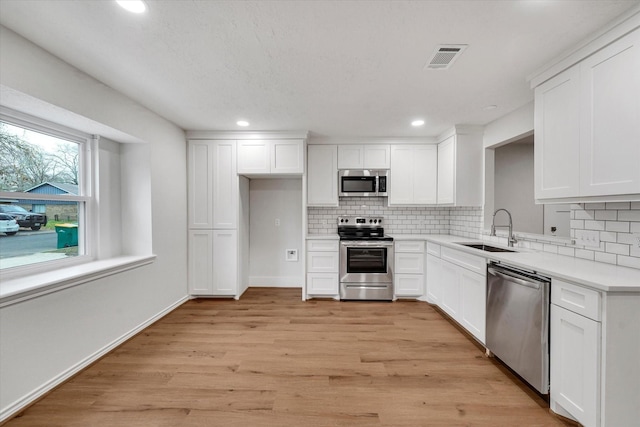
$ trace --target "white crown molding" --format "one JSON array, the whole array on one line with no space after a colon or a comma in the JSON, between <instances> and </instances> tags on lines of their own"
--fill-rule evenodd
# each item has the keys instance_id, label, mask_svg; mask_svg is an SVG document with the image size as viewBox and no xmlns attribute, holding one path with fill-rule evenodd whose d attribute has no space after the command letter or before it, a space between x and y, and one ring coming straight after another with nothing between
<instances>
[{"instance_id":1,"label":"white crown molding","mask_svg":"<svg viewBox=\"0 0 640 427\"><path fill-rule=\"evenodd\" d=\"M218 131L196 130L187 130L186 135L187 139L227 139L236 140L269 139L308 139L308 131Z\"/></svg>"}]
</instances>

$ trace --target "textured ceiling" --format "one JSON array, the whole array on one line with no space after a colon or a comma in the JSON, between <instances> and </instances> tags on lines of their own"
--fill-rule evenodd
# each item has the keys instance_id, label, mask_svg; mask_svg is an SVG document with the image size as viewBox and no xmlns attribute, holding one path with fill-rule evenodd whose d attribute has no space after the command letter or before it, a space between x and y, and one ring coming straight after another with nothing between
<instances>
[{"instance_id":1,"label":"textured ceiling","mask_svg":"<svg viewBox=\"0 0 640 427\"><path fill-rule=\"evenodd\" d=\"M435 136L455 124L483 125L533 100L526 77L562 53L569 50L640 1L523 1L239 1L147 0L149 12L144 15L132 15L119 8L114 1L60 0L0 0L0 23L103 82L125 94L183 128L193 130L237 130L236 121L243 117L252 123L248 130L308 130L318 136L343 137ZM450 70L424 71L424 66L437 44L466 44L470 45ZM424 118L426 126L413 129L408 123L415 118ZM486 105L497 105L497 109L485 110Z\"/></svg>"}]
</instances>

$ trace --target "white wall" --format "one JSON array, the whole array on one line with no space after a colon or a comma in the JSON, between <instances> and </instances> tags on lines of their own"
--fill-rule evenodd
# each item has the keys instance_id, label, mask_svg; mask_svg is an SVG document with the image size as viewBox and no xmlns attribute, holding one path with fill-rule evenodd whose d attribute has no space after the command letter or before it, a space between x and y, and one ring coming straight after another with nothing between
<instances>
[{"instance_id":1,"label":"white wall","mask_svg":"<svg viewBox=\"0 0 640 427\"><path fill-rule=\"evenodd\" d=\"M302 256L302 179L251 179L250 184L250 276L249 280L250 286L301 287L303 282ZM298 262L292 262L285 261L286 249L298 249ZM275 225L275 219L280 219L280 226Z\"/></svg>"},{"instance_id":2,"label":"white wall","mask_svg":"<svg viewBox=\"0 0 640 427\"><path fill-rule=\"evenodd\" d=\"M83 73L5 28L0 26L0 83L5 87L30 96L58 109L73 113L74 118L83 117L85 124L98 123L146 143L142 149L133 148L134 154L149 157L151 212L136 212L152 223L152 249L158 258L153 264L11 305L0 309L0 420L38 396L63 377L89 361L107 347L156 316L184 300L187 296L186 267L186 148L184 131L121 94ZM123 250L137 250L136 245L149 247L149 242L125 244ZM57 117L42 117L53 120Z\"/></svg>"},{"instance_id":3,"label":"white wall","mask_svg":"<svg viewBox=\"0 0 640 427\"><path fill-rule=\"evenodd\" d=\"M514 230L527 233L543 234L543 206L534 204L534 191L533 150L534 146L532 137L528 137L525 142L514 142L499 148L495 149L494 199L495 209L502 208L509 210L512 215ZM500 213L496 220L496 224L506 224L506 214Z\"/></svg>"}]
</instances>

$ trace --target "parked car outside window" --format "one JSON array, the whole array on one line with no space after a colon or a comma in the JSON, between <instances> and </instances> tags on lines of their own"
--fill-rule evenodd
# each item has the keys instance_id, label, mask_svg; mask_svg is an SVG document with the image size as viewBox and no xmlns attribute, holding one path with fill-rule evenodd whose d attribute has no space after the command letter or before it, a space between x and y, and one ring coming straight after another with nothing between
<instances>
[{"instance_id":1,"label":"parked car outside window","mask_svg":"<svg viewBox=\"0 0 640 427\"><path fill-rule=\"evenodd\" d=\"M0 213L0 233L4 233L10 236L15 235L19 229L19 225L13 217L7 214Z\"/></svg>"},{"instance_id":2,"label":"parked car outside window","mask_svg":"<svg viewBox=\"0 0 640 427\"><path fill-rule=\"evenodd\" d=\"M41 226L46 226L47 222L47 216L42 214L32 213L17 205L0 205L0 212L9 215L15 219L20 227L30 228L35 231L40 230Z\"/></svg>"}]
</instances>

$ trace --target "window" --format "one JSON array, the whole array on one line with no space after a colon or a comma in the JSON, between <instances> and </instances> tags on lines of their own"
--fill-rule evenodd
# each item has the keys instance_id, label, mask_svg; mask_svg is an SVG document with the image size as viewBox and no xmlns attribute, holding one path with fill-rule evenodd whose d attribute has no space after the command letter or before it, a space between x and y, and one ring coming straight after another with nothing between
<instances>
[{"instance_id":1,"label":"window","mask_svg":"<svg viewBox=\"0 0 640 427\"><path fill-rule=\"evenodd\" d=\"M93 139L88 135L14 112L0 115L0 213L11 216L17 224L7 221L5 227L0 229L0 270L2 274L45 266L50 269L51 264L62 266L91 258L93 250L89 243L92 237L90 231L93 206L91 159Z\"/></svg>"}]
</instances>

